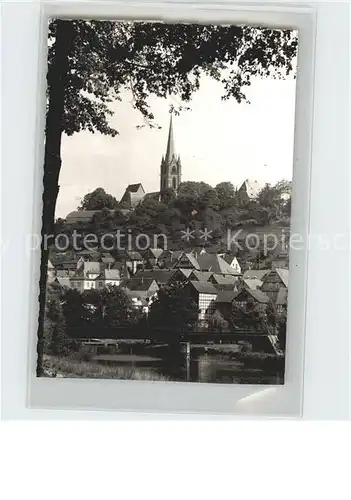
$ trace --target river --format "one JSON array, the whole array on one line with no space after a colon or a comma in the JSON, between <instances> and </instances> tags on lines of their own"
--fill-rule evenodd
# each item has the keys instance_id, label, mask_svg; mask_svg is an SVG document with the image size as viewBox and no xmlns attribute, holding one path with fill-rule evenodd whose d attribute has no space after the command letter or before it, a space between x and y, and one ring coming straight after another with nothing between
<instances>
[{"instance_id":1,"label":"river","mask_svg":"<svg viewBox=\"0 0 351 500\"><path fill-rule=\"evenodd\" d=\"M262 370L251 361L249 364L233 359L231 353L221 352L209 353L205 346L193 348L189 357L183 349L170 351L155 346L150 348L137 347L129 348L129 352L122 351L111 354L100 354L93 357L92 361L100 364L117 366L145 373L156 380L158 375L173 381L179 381L213 383L258 384L283 384L283 374L272 370ZM235 352L235 346L231 346L232 352Z\"/></svg>"}]
</instances>

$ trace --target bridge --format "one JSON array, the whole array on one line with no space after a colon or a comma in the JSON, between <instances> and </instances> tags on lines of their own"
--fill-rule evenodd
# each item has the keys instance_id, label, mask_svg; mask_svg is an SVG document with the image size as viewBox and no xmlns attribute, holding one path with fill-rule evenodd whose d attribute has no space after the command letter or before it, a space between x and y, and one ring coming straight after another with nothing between
<instances>
[{"instance_id":1,"label":"bridge","mask_svg":"<svg viewBox=\"0 0 351 500\"><path fill-rule=\"evenodd\" d=\"M91 326L87 327L68 328L68 336L78 339L86 345L97 346L109 346L116 345L130 341L142 341L150 343L169 343L173 336L175 343L187 344L187 350L191 348L191 345L216 344L224 344L248 342L257 348L254 350L263 350L266 352L273 352L276 354L282 354L279 348L277 336L267 331L234 330L230 332L210 331L189 331L175 332L171 330L144 329L125 327L102 327Z\"/></svg>"}]
</instances>

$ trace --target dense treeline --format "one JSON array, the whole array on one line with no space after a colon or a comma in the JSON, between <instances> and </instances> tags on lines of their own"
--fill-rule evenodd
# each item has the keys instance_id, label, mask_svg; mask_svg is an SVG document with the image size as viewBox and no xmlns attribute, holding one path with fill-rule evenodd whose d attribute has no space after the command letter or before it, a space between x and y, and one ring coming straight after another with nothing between
<instances>
[{"instance_id":1,"label":"dense treeline","mask_svg":"<svg viewBox=\"0 0 351 500\"><path fill-rule=\"evenodd\" d=\"M181 282L172 282L159 290L156 298L150 305L148 317L141 308L134 307L132 301L123 288L110 285L100 291L93 289L81 293L74 289L66 289L55 283L48 284L44 331L44 353L56 356L65 356L77 351L80 347L79 339L67 334L77 328L79 332L94 332L94 338L99 338L99 329L103 330L120 326L124 331L146 329L162 332L164 342L170 343L178 341L181 333L187 331L192 331L203 327L198 321L198 315L199 311L196 303L192 298L187 287ZM216 311L207 325L207 329L211 331L235 331L236 329L272 333L277 332L281 348L285 350L286 322L286 309L280 314L276 313L274 306L270 303L267 307L249 300L244 304L234 302L226 314Z\"/></svg>"},{"instance_id":2,"label":"dense treeline","mask_svg":"<svg viewBox=\"0 0 351 500\"><path fill-rule=\"evenodd\" d=\"M88 210L100 210L91 221L67 225L63 219L56 220L55 234L64 233L70 235L74 229L82 233L93 233L99 236L118 230L128 230L134 235L142 233L147 235L164 234L168 240L168 244L174 248L184 248L187 244L182 238L184 229L201 230L206 228L211 232L208 246L219 245L226 239L227 231L247 227L264 226L274 224L289 225L290 217L290 199L291 183L287 181L281 181L273 186L268 184L260 191L257 201L252 201L243 206L239 203L237 191L230 182L223 182L214 187L202 182L185 182L180 185L177 196L171 188L161 192L160 200L148 196L130 212L113 197L100 188L86 195L78 208ZM189 242L189 246L199 245L205 243L198 231Z\"/></svg>"}]
</instances>

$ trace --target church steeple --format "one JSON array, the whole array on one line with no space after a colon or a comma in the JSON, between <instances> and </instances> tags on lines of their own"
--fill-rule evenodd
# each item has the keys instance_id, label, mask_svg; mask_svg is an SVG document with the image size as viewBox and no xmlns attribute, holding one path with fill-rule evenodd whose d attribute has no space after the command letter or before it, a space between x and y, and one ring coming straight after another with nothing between
<instances>
[{"instance_id":1,"label":"church steeple","mask_svg":"<svg viewBox=\"0 0 351 500\"><path fill-rule=\"evenodd\" d=\"M174 138L173 127L173 117L171 112L166 154L165 157L162 157L161 166L161 170L160 191L163 191L164 189L171 188L177 191L178 188L181 181L181 166L180 157L175 154Z\"/></svg>"},{"instance_id":2,"label":"church steeple","mask_svg":"<svg viewBox=\"0 0 351 500\"><path fill-rule=\"evenodd\" d=\"M175 153L174 144L173 124L173 117L172 112L170 116L170 121L168 139L166 152L165 161L170 162L172 158Z\"/></svg>"}]
</instances>

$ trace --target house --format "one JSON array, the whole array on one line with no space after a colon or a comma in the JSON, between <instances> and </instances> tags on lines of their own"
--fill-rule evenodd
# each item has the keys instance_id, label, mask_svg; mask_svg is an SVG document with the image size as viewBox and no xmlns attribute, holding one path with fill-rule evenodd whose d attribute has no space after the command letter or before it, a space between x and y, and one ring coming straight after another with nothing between
<instances>
[{"instance_id":1,"label":"house","mask_svg":"<svg viewBox=\"0 0 351 500\"><path fill-rule=\"evenodd\" d=\"M160 289L155 280L151 278L147 279L141 278L139 279L133 278L122 284L123 288L125 288L126 294L131 298L133 305L137 308L141 308L145 314L148 314L150 306L157 296L157 291Z\"/></svg>"},{"instance_id":2,"label":"house","mask_svg":"<svg viewBox=\"0 0 351 500\"><path fill-rule=\"evenodd\" d=\"M209 278L209 282L211 282L215 287L218 291L222 291L227 290L231 291L235 289L236 287L237 279L235 276L229 275L224 276L220 274L211 274L213 275Z\"/></svg>"},{"instance_id":3,"label":"house","mask_svg":"<svg viewBox=\"0 0 351 500\"><path fill-rule=\"evenodd\" d=\"M288 288L280 288L278 292L275 304L277 313L280 314L282 313L287 306L288 290Z\"/></svg>"},{"instance_id":4,"label":"house","mask_svg":"<svg viewBox=\"0 0 351 500\"><path fill-rule=\"evenodd\" d=\"M227 290L223 291L219 291L215 303L215 310L217 311L225 318L230 316L232 308L232 304L235 297L238 293L236 290L228 291L230 290Z\"/></svg>"},{"instance_id":5,"label":"house","mask_svg":"<svg viewBox=\"0 0 351 500\"><path fill-rule=\"evenodd\" d=\"M153 295L160 289L155 279L151 278L134 278L123 282L122 286L130 291L140 292L144 293L146 297Z\"/></svg>"},{"instance_id":6,"label":"house","mask_svg":"<svg viewBox=\"0 0 351 500\"><path fill-rule=\"evenodd\" d=\"M191 253L193 254L195 258L198 258L199 255L203 255L203 254L207 253L205 248L201 246L202 247L195 247L191 249Z\"/></svg>"},{"instance_id":7,"label":"house","mask_svg":"<svg viewBox=\"0 0 351 500\"><path fill-rule=\"evenodd\" d=\"M71 288L76 289L81 292L88 289L96 289L96 280L100 275L102 271L101 264L100 262L84 262L82 266L79 267L71 278L70 277Z\"/></svg>"},{"instance_id":8,"label":"house","mask_svg":"<svg viewBox=\"0 0 351 500\"><path fill-rule=\"evenodd\" d=\"M100 257L100 253L96 251L92 250L84 249L86 250L81 250L75 253L75 256L77 260L83 258L84 261L98 261Z\"/></svg>"},{"instance_id":9,"label":"house","mask_svg":"<svg viewBox=\"0 0 351 500\"><path fill-rule=\"evenodd\" d=\"M237 197L239 205L243 206L247 204L251 201L256 201L260 192L264 186L257 181L253 181L246 179L240 187L237 192Z\"/></svg>"},{"instance_id":10,"label":"house","mask_svg":"<svg viewBox=\"0 0 351 500\"><path fill-rule=\"evenodd\" d=\"M281 268L282 269L288 269L289 267L289 249L280 247L268 257L267 258L265 262L268 267L271 267L271 269Z\"/></svg>"},{"instance_id":11,"label":"house","mask_svg":"<svg viewBox=\"0 0 351 500\"><path fill-rule=\"evenodd\" d=\"M77 210L79 211L74 211L69 213L66 217L66 223L68 224L87 223L92 222L93 218L96 214L100 212L100 210Z\"/></svg>"},{"instance_id":12,"label":"house","mask_svg":"<svg viewBox=\"0 0 351 500\"><path fill-rule=\"evenodd\" d=\"M173 266L174 269L179 268L187 269L200 270L200 268L199 264L197 260L192 253L189 253L183 252Z\"/></svg>"},{"instance_id":13,"label":"house","mask_svg":"<svg viewBox=\"0 0 351 500\"><path fill-rule=\"evenodd\" d=\"M128 279L131 277L131 273L130 270L127 265L126 262L116 261L115 261L113 265L109 268L112 270L118 270L122 279Z\"/></svg>"},{"instance_id":14,"label":"house","mask_svg":"<svg viewBox=\"0 0 351 500\"><path fill-rule=\"evenodd\" d=\"M64 261L61 261L57 262L56 267L55 265L56 269L57 270L76 271L77 267L77 260L68 260Z\"/></svg>"},{"instance_id":15,"label":"house","mask_svg":"<svg viewBox=\"0 0 351 500\"><path fill-rule=\"evenodd\" d=\"M70 270L56 270L56 277L63 278L68 278L74 274L75 273L75 269L74 271Z\"/></svg>"},{"instance_id":16,"label":"house","mask_svg":"<svg viewBox=\"0 0 351 500\"><path fill-rule=\"evenodd\" d=\"M169 283L176 271L174 269L168 270L170 269L160 269L154 268L156 269L148 270L140 269L132 278L139 279L154 279L159 286L163 286Z\"/></svg>"},{"instance_id":17,"label":"house","mask_svg":"<svg viewBox=\"0 0 351 500\"><path fill-rule=\"evenodd\" d=\"M262 279L263 283L260 289L263 292L275 303L278 295L278 293L280 288L288 288L289 275L289 271L286 269L282 269L278 268L268 272Z\"/></svg>"},{"instance_id":18,"label":"house","mask_svg":"<svg viewBox=\"0 0 351 500\"><path fill-rule=\"evenodd\" d=\"M243 273L242 279L257 279L262 281L264 276L269 273L270 270L268 269L263 270L251 269L252 270L248 270Z\"/></svg>"},{"instance_id":19,"label":"house","mask_svg":"<svg viewBox=\"0 0 351 500\"><path fill-rule=\"evenodd\" d=\"M221 257L239 274L241 274L241 267L238 261L237 257L236 257L229 253L227 253L222 256Z\"/></svg>"},{"instance_id":20,"label":"house","mask_svg":"<svg viewBox=\"0 0 351 500\"><path fill-rule=\"evenodd\" d=\"M148 248L144 254L143 256L147 267L151 267L152 268L157 266L160 258L161 258L164 252L164 250L160 248Z\"/></svg>"},{"instance_id":21,"label":"house","mask_svg":"<svg viewBox=\"0 0 351 500\"><path fill-rule=\"evenodd\" d=\"M262 280L255 278L246 278L248 279L243 279L239 281L237 286L238 290L240 290L244 288L253 290L260 289L263 283Z\"/></svg>"},{"instance_id":22,"label":"house","mask_svg":"<svg viewBox=\"0 0 351 500\"><path fill-rule=\"evenodd\" d=\"M212 283L199 281L189 281L189 285L190 293L197 305L199 310L198 317L198 321L208 323L215 309L215 301L217 297L218 292Z\"/></svg>"},{"instance_id":23,"label":"house","mask_svg":"<svg viewBox=\"0 0 351 500\"><path fill-rule=\"evenodd\" d=\"M145 192L143 187L141 183L136 183L138 184L132 184L128 185L122 198L121 199L120 203L124 205L129 208L135 208L135 206L139 204L143 199L145 195Z\"/></svg>"},{"instance_id":24,"label":"house","mask_svg":"<svg viewBox=\"0 0 351 500\"><path fill-rule=\"evenodd\" d=\"M135 274L137 270L143 266L144 261L142 255L137 251L128 250L124 250L120 257L120 260L125 263L126 266L131 274Z\"/></svg>"},{"instance_id":25,"label":"house","mask_svg":"<svg viewBox=\"0 0 351 500\"><path fill-rule=\"evenodd\" d=\"M207 253L199 256L198 259L198 264L201 271L206 271L218 274L236 276L241 275L227 263L223 258L216 254L211 254Z\"/></svg>"},{"instance_id":26,"label":"house","mask_svg":"<svg viewBox=\"0 0 351 500\"><path fill-rule=\"evenodd\" d=\"M235 301L239 303L244 304L249 300L254 300L254 302L261 304L268 304L270 301L269 297L263 292L261 290L243 289L236 293L233 299L233 301Z\"/></svg>"},{"instance_id":27,"label":"house","mask_svg":"<svg viewBox=\"0 0 351 500\"><path fill-rule=\"evenodd\" d=\"M106 268L109 269L112 267L115 262L115 260L111 253L107 252L102 252L99 261L106 265Z\"/></svg>"},{"instance_id":28,"label":"house","mask_svg":"<svg viewBox=\"0 0 351 500\"><path fill-rule=\"evenodd\" d=\"M180 269L176 269L172 276L170 280L170 282L186 282L190 280L190 276L192 273L193 272L192 269L186 269L178 268Z\"/></svg>"},{"instance_id":29,"label":"house","mask_svg":"<svg viewBox=\"0 0 351 500\"><path fill-rule=\"evenodd\" d=\"M192 281L200 281L207 282L212 275L212 273L213 272L192 270L189 276L189 280Z\"/></svg>"},{"instance_id":30,"label":"house","mask_svg":"<svg viewBox=\"0 0 351 500\"><path fill-rule=\"evenodd\" d=\"M71 282L69 277L61 277L57 276L54 281L54 282L59 284L61 287L66 288L71 288Z\"/></svg>"},{"instance_id":31,"label":"house","mask_svg":"<svg viewBox=\"0 0 351 500\"><path fill-rule=\"evenodd\" d=\"M107 286L108 285L119 286L121 282L121 277L120 273L118 269L104 269L96 279L96 283L95 288L97 289L101 289Z\"/></svg>"},{"instance_id":32,"label":"house","mask_svg":"<svg viewBox=\"0 0 351 500\"><path fill-rule=\"evenodd\" d=\"M159 257L158 262L158 266L161 268L172 268L174 265L182 255L183 254L183 250L175 250L173 251L168 249L163 251L162 255Z\"/></svg>"}]
</instances>

